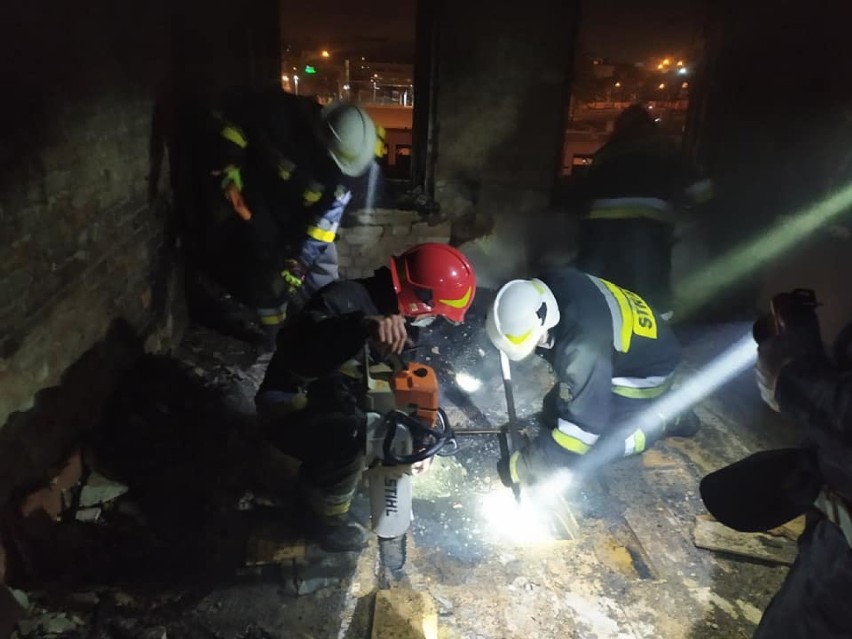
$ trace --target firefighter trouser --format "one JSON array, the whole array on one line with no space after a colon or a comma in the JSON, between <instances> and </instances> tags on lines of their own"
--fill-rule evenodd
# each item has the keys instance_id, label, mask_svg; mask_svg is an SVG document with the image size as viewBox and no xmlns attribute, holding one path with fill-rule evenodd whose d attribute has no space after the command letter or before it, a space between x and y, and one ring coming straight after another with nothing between
<instances>
[{"instance_id":1,"label":"firefighter trouser","mask_svg":"<svg viewBox=\"0 0 852 639\"><path fill-rule=\"evenodd\" d=\"M543 416L546 424L558 424L551 431L544 433L532 443L531 455L539 458L544 467L554 468L565 467L580 469L586 466L597 467L623 457L642 453L664 436L666 423L662 416L653 411L654 403L669 387L671 375L660 384L660 396L640 398L629 397L613 392L610 396L610 420L605 430L599 433L587 432L558 418L555 407L557 401L558 385L545 397Z\"/></svg>"},{"instance_id":2,"label":"firefighter trouser","mask_svg":"<svg viewBox=\"0 0 852 639\"><path fill-rule=\"evenodd\" d=\"M670 285L672 250L674 239L673 227L671 223L639 218L632 219L583 219L580 224L580 243L576 266L582 271L614 283L641 296L658 312L664 313L672 309L672 299Z\"/></svg>"},{"instance_id":3,"label":"firefighter trouser","mask_svg":"<svg viewBox=\"0 0 852 639\"><path fill-rule=\"evenodd\" d=\"M754 635L755 639L836 639L852 637L852 610L849 604L849 594L852 590L852 550L840 527L817 514L810 514L807 527L799 540L799 550L797 558L780 589L768 606Z\"/></svg>"},{"instance_id":4,"label":"firefighter trouser","mask_svg":"<svg viewBox=\"0 0 852 639\"><path fill-rule=\"evenodd\" d=\"M257 410L267 438L280 450L302 462L299 474L299 493L302 500L314 513L323 517L338 517L347 513L363 469L363 444L365 416L356 405L355 398L343 383L334 378L314 383L309 389L305 407L299 407L291 393L267 389L260 392L256 399Z\"/></svg>"},{"instance_id":5,"label":"firefighter trouser","mask_svg":"<svg viewBox=\"0 0 852 639\"><path fill-rule=\"evenodd\" d=\"M215 247L211 259L217 280L244 304L256 310L261 325L277 328L286 318L288 306L291 302L298 309L319 289L339 278L337 249L331 241L308 267L302 285L294 290L282 276L288 258L298 259L301 244L308 239L305 228L294 222L289 228L282 227L280 221L288 217L288 211L274 210L262 188L247 186L243 193L244 199L252 214L250 220L242 220L234 213L222 224L216 235Z\"/></svg>"}]
</instances>

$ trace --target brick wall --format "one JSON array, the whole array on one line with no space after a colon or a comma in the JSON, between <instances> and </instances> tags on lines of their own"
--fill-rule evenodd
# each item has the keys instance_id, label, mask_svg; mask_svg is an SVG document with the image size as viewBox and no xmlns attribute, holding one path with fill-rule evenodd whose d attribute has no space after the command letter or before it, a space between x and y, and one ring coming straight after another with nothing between
<instances>
[{"instance_id":1,"label":"brick wall","mask_svg":"<svg viewBox=\"0 0 852 639\"><path fill-rule=\"evenodd\" d=\"M0 501L11 484L33 480L59 458L78 432L91 423L119 362L134 348L165 349L180 335L182 299L176 245L172 231L176 217L171 190L178 106L184 101L227 84L267 77L276 82L277 2L262 0L235 15L230 4L192 0L131 0L119 3L97 0L82 6L54 0L38 3L14 3L4 9L5 36L0 40L0 77L4 77L4 96L0 110L4 131L0 142Z\"/></svg>"},{"instance_id":2,"label":"brick wall","mask_svg":"<svg viewBox=\"0 0 852 639\"><path fill-rule=\"evenodd\" d=\"M450 223L446 221L428 219L417 212L391 209L378 209L371 211L361 211L347 214L348 226L341 231L337 246L339 254L341 275L344 279L370 276L376 268L386 265L391 255L396 255L417 244L427 242L436 242L447 243L450 238Z\"/></svg>"}]
</instances>

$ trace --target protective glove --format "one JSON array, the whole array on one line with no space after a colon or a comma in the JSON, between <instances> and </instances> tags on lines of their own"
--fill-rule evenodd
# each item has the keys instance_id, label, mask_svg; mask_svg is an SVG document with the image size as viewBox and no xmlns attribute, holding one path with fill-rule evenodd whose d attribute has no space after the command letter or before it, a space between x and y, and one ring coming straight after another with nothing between
<instances>
[{"instance_id":1,"label":"protective glove","mask_svg":"<svg viewBox=\"0 0 852 639\"><path fill-rule=\"evenodd\" d=\"M758 388L763 401L776 412L781 412L775 394L779 375L784 366L795 358L806 354L806 350L801 343L790 334L781 334L764 339L760 344L758 350L758 356L755 368Z\"/></svg>"},{"instance_id":2,"label":"protective glove","mask_svg":"<svg viewBox=\"0 0 852 639\"><path fill-rule=\"evenodd\" d=\"M511 488L514 483L526 487L533 485L542 479L549 469L547 464L540 454L534 444L516 451L511 454L509 458L501 458L497 465L498 474L504 486Z\"/></svg>"},{"instance_id":3,"label":"protective glove","mask_svg":"<svg viewBox=\"0 0 852 639\"><path fill-rule=\"evenodd\" d=\"M214 175L223 177L220 184L224 195L231 205L236 214L245 221L249 221L253 215L246 205L242 194L243 186L243 182L239 168L232 165L226 167L220 171L213 171Z\"/></svg>"},{"instance_id":4,"label":"protective glove","mask_svg":"<svg viewBox=\"0 0 852 639\"><path fill-rule=\"evenodd\" d=\"M290 259L285 261L285 268L280 274L287 287L287 294L291 297L297 292L302 285L306 275L304 266L296 260Z\"/></svg>"}]
</instances>

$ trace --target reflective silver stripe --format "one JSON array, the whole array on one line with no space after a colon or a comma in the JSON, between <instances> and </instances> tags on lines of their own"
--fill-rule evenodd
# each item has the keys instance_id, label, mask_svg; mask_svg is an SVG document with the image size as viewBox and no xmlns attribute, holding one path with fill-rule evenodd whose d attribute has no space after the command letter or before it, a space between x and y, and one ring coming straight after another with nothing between
<instances>
[{"instance_id":1,"label":"reflective silver stripe","mask_svg":"<svg viewBox=\"0 0 852 639\"><path fill-rule=\"evenodd\" d=\"M813 505L820 510L826 517L830 521L839 527L847 541L847 543L852 549L852 516L850 513L849 507L843 498L824 489L820 494Z\"/></svg>"},{"instance_id":2,"label":"reflective silver stripe","mask_svg":"<svg viewBox=\"0 0 852 639\"><path fill-rule=\"evenodd\" d=\"M631 197L622 197L620 198L604 198L593 200L590 206L592 210L598 209L598 210L630 208L646 208L664 212L672 212L673 208L670 202L659 198Z\"/></svg>"},{"instance_id":3,"label":"reflective silver stripe","mask_svg":"<svg viewBox=\"0 0 852 639\"><path fill-rule=\"evenodd\" d=\"M667 376L654 376L643 378L619 377L612 378L612 385L615 386L644 389L649 388L655 388L664 385L672 375Z\"/></svg>"},{"instance_id":4,"label":"reflective silver stripe","mask_svg":"<svg viewBox=\"0 0 852 639\"><path fill-rule=\"evenodd\" d=\"M604 297L608 305L612 320L613 328L613 346L617 352L624 352L624 347L618 341L622 331L622 327L624 320L620 308L616 299L599 278L586 274L588 278L592 281Z\"/></svg>"},{"instance_id":5,"label":"reflective silver stripe","mask_svg":"<svg viewBox=\"0 0 852 639\"><path fill-rule=\"evenodd\" d=\"M627 457L644 451L646 447L646 438L644 432L638 428L636 431L625 439L625 443L624 456Z\"/></svg>"},{"instance_id":6,"label":"reflective silver stripe","mask_svg":"<svg viewBox=\"0 0 852 639\"><path fill-rule=\"evenodd\" d=\"M577 425L561 418L558 418L557 425L558 430L566 435L573 437L590 446L595 444L599 437L600 436L584 430Z\"/></svg>"}]
</instances>

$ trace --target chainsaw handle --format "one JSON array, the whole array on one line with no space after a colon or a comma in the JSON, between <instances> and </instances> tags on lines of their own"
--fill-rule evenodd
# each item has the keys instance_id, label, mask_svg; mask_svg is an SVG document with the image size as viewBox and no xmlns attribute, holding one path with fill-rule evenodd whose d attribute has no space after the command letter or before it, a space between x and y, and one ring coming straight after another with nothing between
<instances>
[{"instance_id":1,"label":"chainsaw handle","mask_svg":"<svg viewBox=\"0 0 852 639\"><path fill-rule=\"evenodd\" d=\"M387 431L383 443L383 461L385 465L407 465L417 463L433 457L445 446L452 437L452 431L439 431L427 425L421 420L402 411L394 410L387 414L385 420ZM393 443L401 423L408 427L414 439L420 441L426 438L434 438L433 443L425 449L406 455L398 455L393 452Z\"/></svg>"}]
</instances>

